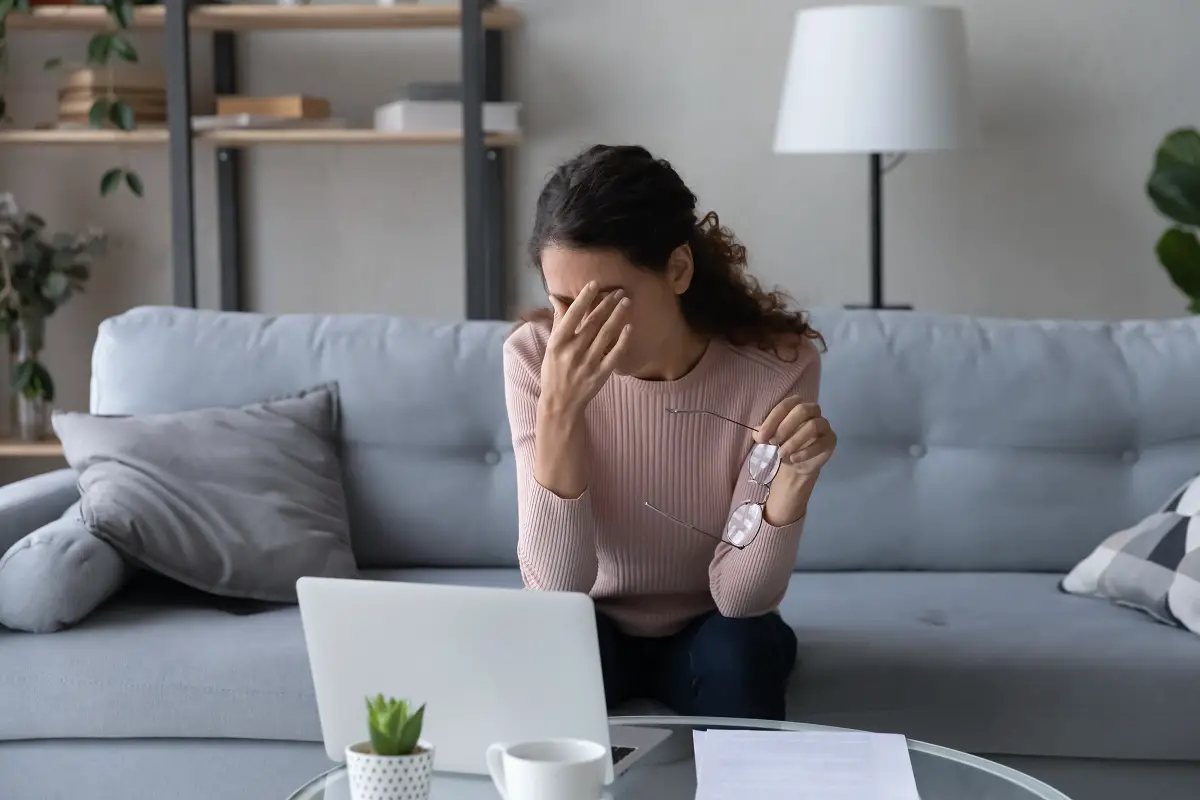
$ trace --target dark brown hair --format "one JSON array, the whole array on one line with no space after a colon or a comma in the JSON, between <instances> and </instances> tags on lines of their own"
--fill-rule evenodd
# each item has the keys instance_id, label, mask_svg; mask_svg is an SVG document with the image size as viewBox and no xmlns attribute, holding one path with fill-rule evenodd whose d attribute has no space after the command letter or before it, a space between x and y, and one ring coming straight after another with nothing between
<instances>
[{"instance_id":1,"label":"dark brown hair","mask_svg":"<svg viewBox=\"0 0 1200 800\"><path fill-rule=\"evenodd\" d=\"M643 147L596 145L556 168L538 197L535 220L528 246L531 261L540 271L542 250L551 245L584 250L605 249L617 251L638 268L658 273L665 272L670 255L680 246L690 244L695 269L689 288L679 297L681 311L687 324L698 333L722 338L737 346L753 345L781 356L793 351L797 338L815 339L824 345L823 337L809 325L806 314L788 308L790 298L781 291L766 291L747 271L747 250L727 227L722 226L714 211L697 218L696 197L666 160L655 158ZM528 320L549 320L549 310L541 310L523 317Z\"/></svg>"}]
</instances>

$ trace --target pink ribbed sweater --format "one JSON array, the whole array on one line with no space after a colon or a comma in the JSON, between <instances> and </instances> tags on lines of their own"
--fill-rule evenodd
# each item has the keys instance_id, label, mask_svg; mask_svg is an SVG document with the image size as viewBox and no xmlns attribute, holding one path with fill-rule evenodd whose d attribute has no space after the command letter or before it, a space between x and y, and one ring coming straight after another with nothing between
<instances>
[{"instance_id":1,"label":"pink ribbed sweater","mask_svg":"<svg viewBox=\"0 0 1200 800\"><path fill-rule=\"evenodd\" d=\"M793 569L803 521L780 528L765 523L756 541L741 551L676 524L644 506L644 500L718 536L732 507L749 498L761 499L763 489L749 485L746 460L753 444L750 431L706 415L670 415L667 408L705 409L756 426L781 399L792 394L816 400L821 366L816 347L807 342L793 363L755 348L735 347L715 338L692 371L675 381L647 381L615 374L586 409L589 488L577 499L563 499L540 485L534 478L534 443L541 365L549 329L530 322L513 333L503 348L507 404L516 457L519 515L518 560L527 588L584 592L627 633L640 636L666 636L678 631L690 620L715 608L732 617L758 616L778 608Z\"/></svg>"}]
</instances>

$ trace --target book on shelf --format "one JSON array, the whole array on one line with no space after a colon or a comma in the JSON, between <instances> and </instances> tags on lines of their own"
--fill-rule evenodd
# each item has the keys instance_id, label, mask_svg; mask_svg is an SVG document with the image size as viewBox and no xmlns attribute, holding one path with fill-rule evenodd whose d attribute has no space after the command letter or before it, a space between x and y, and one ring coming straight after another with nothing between
<instances>
[{"instance_id":1,"label":"book on shelf","mask_svg":"<svg viewBox=\"0 0 1200 800\"><path fill-rule=\"evenodd\" d=\"M326 119L330 117L330 104L326 99L299 95L260 97L233 95L217 96L216 116L249 115L254 116L297 119Z\"/></svg>"},{"instance_id":2,"label":"book on shelf","mask_svg":"<svg viewBox=\"0 0 1200 800\"><path fill-rule=\"evenodd\" d=\"M89 123L92 106L98 101L120 102L128 105L133 112L136 124L166 124L166 94L161 73L153 70L130 68L118 68L109 73L105 70L85 69L74 70L64 76L62 87L58 91L58 107L57 122L60 127Z\"/></svg>"},{"instance_id":3,"label":"book on shelf","mask_svg":"<svg viewBox=\"0 0 1200 800\"><path fill-rule=\"evenodd\" d=\"M62 84L64 90L75 89L90 89L102 93L111 87L121 89L165 92L165 75L161 70L126 66L115 66L111 70L90 68L72 70L65 75Z\"/></svg>"},{"instance_id":4,"label":"book on shelf","mask_svg":"<svg viewBox=\"0 0 1200 800\"><path fill-rule=\"evenodd\" d=\"M396 132L430 132L461 131L463 110L462 102L449 100L437 101L425 101L402 99L375 109L374 124L376 130ZM520 102L485 102L483 109L483 128L486 133L519 133L519 122Z\"/></svg>"}]
</instances>

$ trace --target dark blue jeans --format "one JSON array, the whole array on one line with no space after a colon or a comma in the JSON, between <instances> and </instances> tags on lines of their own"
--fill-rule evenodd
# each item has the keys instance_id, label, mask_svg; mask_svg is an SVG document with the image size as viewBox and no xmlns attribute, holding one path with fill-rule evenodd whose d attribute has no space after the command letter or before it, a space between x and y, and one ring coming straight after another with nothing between
<instances>
[{"instance_id":1,"label":"dark blue jeans","mask_svg":"<svg viewBox=\"0 0 1200 800\"><path fill-rule=\"evenodd\" d=\"M609 709L635 698L648 698L662 702L681 715L748 718L778 720L785 719L785 699L788 681L797 657L796 635L777 614L742 619L724 617L715 611L696 619L676 635L659 638L634 637L620 631L613 620L597 612L598 631L606 697Z\"/></svg>"}]
</instances>

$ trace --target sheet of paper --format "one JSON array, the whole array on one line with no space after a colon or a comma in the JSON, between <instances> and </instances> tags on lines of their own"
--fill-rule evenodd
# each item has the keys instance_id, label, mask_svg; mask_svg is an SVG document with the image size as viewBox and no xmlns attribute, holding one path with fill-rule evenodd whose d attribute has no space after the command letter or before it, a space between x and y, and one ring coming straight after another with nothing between
<instances>
[{"instance_id":1,"label":"sheet of paper","mask_svg":"<svg viewBox=\"0 0 1200 800\"><path fill-rule=\"evenodd\" d=\"M899 735L850 732L784 732L729 730L711 730L694 736L698 786L696 800L792 800L801 795L807 800L919 800L905 738Z\"/></svg>"}]
</instances>

